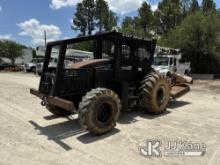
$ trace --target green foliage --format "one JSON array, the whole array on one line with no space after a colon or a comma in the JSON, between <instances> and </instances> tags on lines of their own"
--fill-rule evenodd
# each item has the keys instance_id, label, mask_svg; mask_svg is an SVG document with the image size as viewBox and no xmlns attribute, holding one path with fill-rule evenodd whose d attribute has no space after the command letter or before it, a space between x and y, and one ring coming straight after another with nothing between
<instances>
[{"instance_id":1,"label":"green foliage","mask_svg":"<svg viewBox=\"0 0 220 165\"><path fill-rule=\"evenodd\" d=\"M96 13L97 27L99 28L99 32L102 32L103 30L108 31L112 30L113 27L118 25L117 24L118 18L116 14L109 9L108 3L104 0L96 0Z\"/></svg>"},{"instance_id":2,"label":"green foliage","mask_svg":"<svg viewBox=\"0 0 220 165\"><path fill-rule=\"evenodd\" d=\"M145 37L151 37L151 30L152 32L154 25L153 27L154 22L153 11L152 13L151 7L147 2L143 2L142 6L138 9L138 16L133 18L128 16L124 17L123 21L122 22L121 30L120 31L126 34L140 37L144 38Z\"/></svg>"},{"instance_id":3,"label":"green foliage","mask_svg":"<svg viewBox=\"0 0 220 165\"><path fill-rule=\"evenodd\" d=\"M76 11L75 16L73 20L73 24L72 29L75 30L79 30L81 33L81 35L85 35L86 34L87 24L86 20L83 15L82 10L83 12L83 7L82 3L78 3L76 9Z\"/></svg>"},{"instance_id":4,"label":"green foliage","mask_svg":"<svg viewBox=\"0 0 220 165\"><path fill-rule=\"evenodd\" d=\"M96 18L98 21L99 22L97 24L99 28L99 32L102 32L103 29L103 25L104 27L107 23L108 25L108 14L109 8L107 2L103 0L96 0Z\"/></svg>"},{"instance_id":5,"label":"green foliage","mask_svg":"<svg viewBox=\"0 0 220 165\"><path fill-rule=\"evenodd\" d=\"M105 25L105 29L106 31L110 31L114 28L112 27L116 27L118 22L119 18L116 13L112 12L114 11L109 10L108 15L109 13L108 18L108 20L106 24Z\"/></svg>"},{"instance_id":6,"label":"green foliage","mask_svg":"<svg viewBox=\"0 0 220 165\"><path fill-rule=\"evenodd\" d=\"M157 20L161 21L163 28L164 33L168 32L171 29L178 25L182 20L182 11L181 4L179 0L162 0L158 5L158 13L159 19Z\"/></svg>"},{"instance_id":7,"label":"green foliage","mask_svg":"<svg viewBox=\"0 0 220 165\"><path fill-rule=\"evenodd\" d=\"M97 1L91 0L83 0L83 1L77 4L76 12L73 19L73 24L72 29L74 30L78 30L82 33L79 35L83 36L87 35L91 35L92 33L95 29L95 27L98 27L99 31L99 32L106 31L110 31L114 26L118 26L117 25L118 18L116 14L109 9L108 3L104 0L95 0Z\"/></svg>"},{"instance_id":8,"label":"green foliage","mask_svg":"<svg viewBox=\"0 0 220 165\"><path fill-rule=\"evenodd\" d=\"M158 39L158 45L162 46L178 48L182 49L183 53L183 60L187 61L191 61L193 72L202 73L214 73L218 71L220 72L220 9L217 10L213 0L202 0L202 6L199 6L198 0L161 0L158 5L158 9L153 12L150 5L146 2L143 3L138 10L138 16L134 17L126 16L123 18L120 30L123 34L131 35L143 38L146 37L153 37ZM103 0L83 0L82 3L78 3L76 13L73 20L75 30L80 30L82 35L91 34L93 30L97 27L99 32L110 31L113 27L117 25L118 18L117 15L110 10L107 1ZM73 46L83 50L90 50L91 48L88 43L82 43L82 44Z\"/></svg>"},{"instance_id":9,"label":"green foliage","mask_svg":"<svg viewBox=\"0 0 220 165\"><path fill-rule=\"evenodd\" d=\"M220 44L219 40L220 38L220 18L214 12L207 15L205 15L201 12L195 12L187 17L180 26L178 26L168 34L167 41L170 46L182 49L185 60L190 60L192 64L193 71L198 73L202 72L203 73L213 73L217 71L218 65L216 56L220 54L220 48L219 50Z\"/></svg>"},{"instance_id":10,"label":"green foliage","mask_svg":"<svg viewBox=\"0 0 220 165\"><path fill-rule=\"evenodd\" d=\"M203 12L205 12L214 11L216 7L216 6L213 0L203 0L202 4L202 8Z\"/></svg>"},{"instance_id":11,"label":"green foliage","mask_svg":"<svg viewBox=\"0 0 220 165\"><path fill-rule=\"evenodd\" d=\"M132 17L126 16L123 20L121 30L121 32L126 33L124 34L134 35L136 30L134 29L135 25L134 21Z\"/></svg>"},{"instance_id":12,"label":"green foliage","mask_svg":"<svg viewBox=\"0 0 220 165\"><path fill-rule=\"evenodd\" d=\"M190 11L192 13L200 10L200 8L199 4L197 0L192 0L190 8L189 12Z\"/></svg>"},{"instance_id":13,"label":"green foliage","mask_svg":"<svg viewBox=\"0 0 220 165\"><path fill-rule=\"evenodd\" d=\"M143 29L140 24L140 18L138 17L132 17L134 18L127 16L123 19L122 25L120 31L121 32L127 35L135 36L138 37L142 37L142 38L147 35L148 35L150 34L145 34L144 30Z\"/></svg>"},{"instance_id":14,"label":"green foliage","mask_svg":"<svg viewBox=\"0 0 220 165\"><path fill-rule=\"evenodd\" d=\"M87 35L85 34L91 35L93 30L95 29L95 21L94 23L95 15L95 4L94 0L83 0L82 2L77 4L77 6L75 16L73 19L73 24L75 24L71 27L75 30L80 30L82 36L83 35Z\"/></svg>"},{"instance_id":15,"label":"green foliage","mask_svg":"<svg viewBox=\"0 0 220 165\"><path fill-rule=\"evenodd\" d=\"M191 5L192 2L190 2L194 0L180 0L181 12L182 21L185 17L186 17L190 9Z\"/></svg>"},{"instance_id":16,"label":"green foliage","mask_svg":"<svg viewBox=\"0 0 220 165\"><path fill-rule=\"evenodd\" d=\"M145 36L147 36L147 32L149 35L152 26L153 18L153 14L151 8L151 7L147 2L143 2L142 6L140 7L138 11L139 17L139 21L140 25L144 32Z\"/></svg>"},{"instance_id":17,"label":"green foliage","mask_svg":"<svg viewBox=\"0 0 220 165\"><path fill-rule=\"evenodd\" d=\"M72 49L79 50L91 52L93 51L93 41L84 41L82 42L75 43L67 46L69 47L67 48Z\"/></svg>"},{"instance_id":18,"label":"green foliage","mask_svg":"<svg viewBox=\"0 0 220 165\"><path fill-rule=\"evenodd\" d=\"M21 57L22 57L23 53L22 55L22 46L19 44L13 41L7 40L0 40L0 57L4 57L9 59L10 61L11 59L11 62L14 66L16 58Z\"/></svg>"}]
</instances>

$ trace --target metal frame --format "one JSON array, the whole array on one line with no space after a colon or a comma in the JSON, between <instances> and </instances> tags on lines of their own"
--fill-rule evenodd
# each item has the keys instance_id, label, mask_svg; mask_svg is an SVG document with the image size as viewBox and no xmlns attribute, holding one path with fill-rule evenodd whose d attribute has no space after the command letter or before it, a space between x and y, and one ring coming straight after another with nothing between
<instances>
[{"instance_id":1,"label":"metal frame","mask_svg":"<svg viewBox=\"0 0 220 165\"><path fill-rule=\"evenodd\" d=\"M127 107L128 101L128 91L130 86L136 87L137 84L143 77L145 75L151 71L151 65L153 61L153 57L156 45L156 40L147 40L124 36L120 33L116 32L109 32L95 35L76 38L51 42L47 44L46 52L39 89L39 91L34 91L32 88L31 93L41 98L41 99L46 98L49 103L64 109L70 110L69 106L73 109L74 106L70 105L70 102L76 102L76 100L80 101L82 96L91 89L99 86L109 88L117 92L120 97L122 101L123 106ZM99 56L102 52L102 41L106 39L111 39L115 45L114 58L112 64L113 72L92 68L87 68L79 70L73 71L79 74L79 78L74 76L74 73L71 78L72 86L82 86L82 91L74 91L69 96L65 95L71 87L69 86L66 87L67 90L62 95L61 92L64 88L64 84L66 80L65 73L63 67L66 50L68 44L72 44L89 40L95 41L94 52L94 58L97 59L103 58ZM129 62L132 64L132 70L128 71L123 71L121 68L121 64L122 60L121 56L122 50L122 45L131 45L131 57ZM60 46L58 62L55 75L51 76L48 72L48 67L51 56L52 46ZM140 66L140 62L137 59L137 55L135 55L135 51L140 47L144 47L148 50L150 54L150 58L146 64L141 72L136 69ZM79 84L87 77L87 84ZM45 77L53 79L53 84L51 84L52 79L46 82ZM88 74L83 78L81 72ZM45 93L45 88L48 88L49 92ZM75 80L78 78L80 80Z\"/></svg>"}]
</instances>

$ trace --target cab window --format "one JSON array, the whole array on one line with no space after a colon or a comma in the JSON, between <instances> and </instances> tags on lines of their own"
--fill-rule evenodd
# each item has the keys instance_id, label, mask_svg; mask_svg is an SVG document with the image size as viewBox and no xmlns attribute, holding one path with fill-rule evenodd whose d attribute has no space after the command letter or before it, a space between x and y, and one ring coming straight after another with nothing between
<instances>
[{"instance_id":1,"label":"cab window","mask_svg":"<svg viewBox=\"0 0 220 165\"><path fill-rule=\"evenodd\" d=\"M173 65L173 58L170 58L170 65Z\"/></svg>"},{"instance_id":2,"label":"cab window","mask_svg":"<svg viewBox=\"0 0 220 165\"><path fill-rule=\"evenodd\" d=\"M177 61L178 60L174 59L174 66L176 66Z\"/></svg>"},{"instance_id":3,"label":"cab window","mask_svg":"<svg viewBox=\"0 0 220 165\"><path fill-rule=\"evenodd\" d=\"M122 61L126 61L130 59L131 51L131 50L130 46L126 45L122 45Z\"/></svg>"},{"instance_id":4,"label":"cab window","mask_svg":"<svg viewBox=\"0 0 220 165\"><path fill-rule=\"evenodd\" d=\"M150 53L145 49L147 48L138 48L138 52L137 50L138 56L138 60L141 62L147 60L149 60L150 56Z\"/></svg>"}]
</instances>

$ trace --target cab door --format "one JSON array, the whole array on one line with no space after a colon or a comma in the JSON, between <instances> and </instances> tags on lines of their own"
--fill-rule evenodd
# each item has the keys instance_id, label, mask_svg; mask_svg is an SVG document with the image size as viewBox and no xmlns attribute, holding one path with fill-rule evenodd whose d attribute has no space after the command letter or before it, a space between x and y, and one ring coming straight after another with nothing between
<instances>
[{"instance_id":1,"label":"cab door","mask_svg":"<svg viewBox=\"0 0 220 165\"><path fill-rule=\"evenodd\" d=\"M120 81L132 81L138 78L138 70L136 69L135 62L135 50L136 48L132 45L128 45L130 44L123 43L121 46L120 60L119 69L119 77Z\"/></svg>"}]
</instances>

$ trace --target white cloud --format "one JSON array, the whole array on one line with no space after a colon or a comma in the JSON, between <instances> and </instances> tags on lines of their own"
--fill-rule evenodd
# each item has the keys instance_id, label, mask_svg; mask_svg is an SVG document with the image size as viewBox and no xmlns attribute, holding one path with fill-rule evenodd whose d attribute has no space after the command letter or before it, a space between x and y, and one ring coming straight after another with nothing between
<instances>
[{"instance_id":1,"label":"white cloud","mask_svg":"<svg viewBox=\"0 0 220 165\"><path fill-rule=\"evenodd\" d=\"M18 34L21 36L27 36L32 38L31 43L34 45L40 45L44 43L44 31L48 32L47 33L47 41L53 41L59 39L59 38L62 33L59 27L51 24L52 25L48 25L42 24L37 20L33 18L24 22L17 24L21 29L23 31Z\"/></svg>"},{"instance_id":2,"label":"white cloud","mask_svg":"<svg viewBox=\"0 0 220 165\"><path fill-rule=\"evenodd\" d=\"M66 7L75 6L77 3L83 1L81 0L51 0L50 8L51 6L51 8L56 10L62 8L62 7Z\"/></svg>"},{"instance_id":3,"label":"white cloud","mask_svg":"<svg viewBox=\"0 0 220 165\"><path fill-rule=\"evenodd\" d=\"M3 34L1 35L0 36L0 40L14 40L13 34Z\"/></svg>"},{"instance_id":4,"label":"white cloud","mask_svg":"<svg viewBox=\"0 0 220 165\"><path fill-rule=\"evenodd\" d=\"M129 13L137 10L145 0L106 0L108 3L110 7L110 9L114 11L115 12L122 14ZM51 2L50 6L52 9L56 9L56 10L64 7L75 6L77 3L83 1L81 0L51 0Z\"/></svg>"},{"instance_id":5,"label":"white cloud","mask_svg":"<svg viewBox=\"0 0 220 165\"><path fill-rule=\"evenodd\" d=\"M122 14L128 13L132 12L137 11L137 10L141 5L144 1L145 0L108 0L109 5L111 10L113 10L115 12Z\"/></svg>"},{"instance_id":6,"label":"white cloud","mask_svg":"<svg viewBox=\"0 0 220 165\"><path fill-rule=\"evenodd\" d=\"M72 26L73 22L73 18L69 19L69 21Z\"/></svg>"},{"instance_id":7,"label":"white cloud","mask_svg":"<svg viewBox=\"0 0 220 165\"><path fill-rule=\"evenodd\" d=\"M2 6L0 4L0 13L2 10Z\"/></svg>"},{"instance_id":8,"label":"white cloud","mask_svg":"<svg viewBox=\"0 0 220 165\"><path fill-rule=\"evenodd\" d=\"M151 9L152 11L156 11L158 8L158 4L153 4L155 5L151 5Z\"/></svg>"},{"instance_id":9,"label":"white cloud","mask_svg":"<svg viewBox=\"0 0 220 165\"><path fill-rule=\"evenodd\" d=\"M70 39L74 37L66 36L65 35L64 39Z\"/></svg>"}]
</instances>

